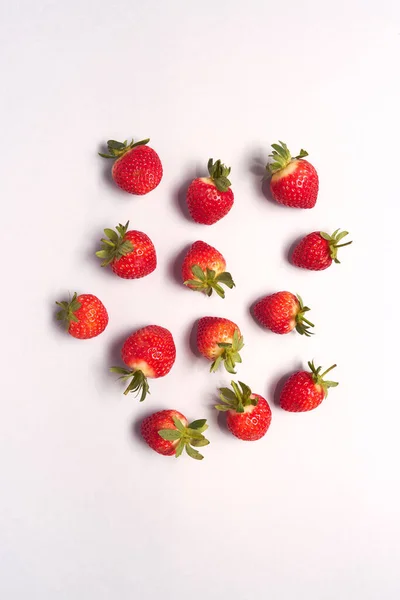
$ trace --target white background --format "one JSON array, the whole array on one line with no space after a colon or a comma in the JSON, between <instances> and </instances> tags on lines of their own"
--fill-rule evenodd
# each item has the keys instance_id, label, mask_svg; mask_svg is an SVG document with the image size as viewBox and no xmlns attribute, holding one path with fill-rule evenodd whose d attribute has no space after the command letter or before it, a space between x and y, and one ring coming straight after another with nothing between
<instances>
[{"instance_id":1,"label":"white background","mask_svg":"<svg viewBox=\"0 0 400 600\"><path fill-rule=\"evenodd\" d=\"M6 600L222 599L393 600L399 598L398 551L399 521L398 382L383 361L383 331L397 323L388 314L399 301L383 284L383 264L392 279L397 270L397 239L388 232L398 197L398 139L400 9L394 1L247 1L155 2L88 0L3 2L1 10L1 47L2 367L0 434L1 487L0 500L0 596ZM257 443L241 443L222 429L212 408L217 387L231 379L222 372L210 376L207 362L193 355L190 339L194 320L207 314L229 317L240 325L246 342L238 377L269 400L274 414L268 435ZM119 362L119 347L128 333L150 322L171 328L177 344L177 361L169 376L151 383L151 396L141 406L133 396L126 398L108 367ZM259 183L270 146L280 138L295 152L305 147L320 176L320 195L313 211L286 209L266 200ZM145 446L138 436L138 422L151 411L175 407L191 418L208 417L210 445L202 462L161 457ZM145 198L121 193L110 181L111 162L97 156L103 140L148 137L162 159L165 175L159 187ZM127 221L153 238L158 254L158 270L139 281L123 281L101 268L93 256L103 229ZM181 210L187 182L204 171L209 156L231 165L235 204L230 214L212 227L196 225ZM222 251L238 286L223 301L190 292L176 280L183 249L200 238ZM275 389L284 376L312 359L326 367L336 361L339 385L315 412L288 414L277 407ZM295 334L280 337L257 327L248 309L259 296L283 289L299 292L311 307L316 336L309 340ZM60 332L54 321L55 301L74 291L98 294L110 311L107 332L91 341L78 341ZM341 252L342 264L320 273L301 271L287 264L287 250L298 237L318 228L330 232L339 227L348 229L355 243Z\"/></svg>"}]
</instances>

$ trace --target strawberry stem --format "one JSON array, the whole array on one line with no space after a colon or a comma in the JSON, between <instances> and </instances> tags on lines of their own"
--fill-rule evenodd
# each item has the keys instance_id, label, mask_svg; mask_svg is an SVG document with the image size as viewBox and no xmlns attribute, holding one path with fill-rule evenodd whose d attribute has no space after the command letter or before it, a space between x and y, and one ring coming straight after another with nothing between
<instances>
[{"instance_id":1,"label":"strawberry stem","mask_svg":"<svg viewBox=\"0 0 400 600\"><path fill-rule=\"evenodd\" d=\"M329 372L333 369L337 367L337 364L335 364L333 365L321 374L320 377L322 378Z\"/></svg>"},{"instance_id":2,"label":"strawberry stem","mask_svg":"<svg viewBox=\"0 0 400 600\"><path fill-rule=\"evenodd\" d=\"M132 138L132 141L128 144L127 139L123 142L119 142L114 140L108 140L107 145L109 154L102 153L98 153L101 157L111 159L115 159L120 157L130 150L138 146L142 145L146 145L150 140L149 138L135 142Z\"/></svg>"},{"instance_id":3,"label":"strawberry stem","mask_svg":"<svg viewBox=\"0 0 400 600\"><path fill-rule=\"evenodd\" d=\"M231 186L231 182L228 178L231 171L230 166L229 168L219 160L214 163L213 159L210 158L207 165L210 177L213 181L215 185L220 192L226 192L229 188Z\"/></svg>"},{"instance_id":4,"label":"strawberry stem","mask_svg":"<svg viewBox=\"0 0 400 600\"><path fill-rule=\"evenodd\" d=\"M351 242L353 241L349 241L349 242L342 244L336 245L333 247L338 248L339 248L347 246L353 243Z\"/></svg>"},{"instance_id":5,"label":"strawberry stem","mask_svg":"<svg viewBox=\"0 0 400 600\"><path fill-rule=\"evenodd\" d=\"M314 327L315 325L303 316L302 319L302 321L308 324L309 326Z\"/></svg>"},{"instance_id":6,"label":"strawberry stem","mask_svg":"<svg viewBox=\"0 0 400 600\"><path fill-rule=\"evenodd\" d=\"M162 439L173 442L178 441L175 450L175 457L178 458L186 448L186 453L192 458L197 460L201 460L205 457L196 450L196 447L202 447L207 445L211 442L204 437L203 433L208 427L205 419L201 419L194 421L185 427L181 420L174 416L172 418L175 428L159 429L158 434Z\"/></svg>"},{"instance_id":7,"label":"strawberry stem","mask_svg":"<svg viewBox=\"0 0 400 600\"><path fill-rule=\"evenodd\" d=\"M129 221L124 225L120 224L116 227L116 231L108 228L104 229L104 232L107 237L101 239L102 244L100 250L96 252L96 256L102 260L101 266L104 267L115 261L118 261L121 257L126 255L133 251L134 248L130 240L126 239L125 236L128 230L129 225Z\"/></svg>"},{"instance_id":8,"label":"strawberry stem","mask_svg":"<svg viewBox=\"0 0 400 600\"><path fill-rule=\"evenodd\" d=\"M81 303L77 299L77 293L75 292L72 298L69 302L65 301L60 302L56 302L56 305L60 307L61 309L56 315L57 320L64 322L65 329L68 331L71 322L79 322L79 319L75 316L75 312L81 307Z\"/></svg>"},{"instance_id":9,"label":"strawberry stem","mask_svg":"<svg viewBox=\"0 0 400 600\"><path fill-rule=\"evenodd\" d=\"M127 381L131 380L128 385L124 392L124 395L128 395L128 393L133 392L138 396L140 392L140 402L144 401L147 395L150 394L148 381L144 373L140 370L131 370L119 367L111 367L109 371L120 374L119 380Z\"/></svg>"},{"instance_id":10,"label":"strawberry stem","mask_svg":"<svg viewBox=\"0 0 400 600\"><path fill-rule=\"evenodd\" d=\"M251 389L245 384L239 381L238 384L232 380L231 383L232 389L228 388L220 388L219 392L220 404L215 405L216 409L222 412L226 412L231 410L240 413L244 413L244 408L251 405L256 406L258 401L253 395Z\"/></svg>"},{"instance_id":11,"label":"strawberry stem","mask_svg":"<svg viewBox=\"0 0 400 600\"><path fill-rule=\"evenodd\" d=\"M205 292L208 296L212 296L213 289L221 298L225 298L225 292L220 284L224 284L231 289L235 286L235 284L230 273L224 272L217 275L215 271L208 268L204 271L202 270L200 266L196 264L192 266L192 273L195 278L184 281L184 285L191 287L195 291Z\"/></svg>"}]
</instances>

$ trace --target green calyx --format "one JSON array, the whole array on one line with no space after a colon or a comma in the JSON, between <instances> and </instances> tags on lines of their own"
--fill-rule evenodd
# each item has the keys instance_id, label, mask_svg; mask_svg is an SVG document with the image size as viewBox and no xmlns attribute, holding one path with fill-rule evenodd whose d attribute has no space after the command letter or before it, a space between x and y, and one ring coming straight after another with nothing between
<instances>
[{"instance_id":1,"label":"green calyx","mask_svg":"<svg viewBox=\"0 0 400 600\"><path fill-rule=\"evenodd\" d=\"M308 363L309 369L310 367L312 377L315 384L320 386L323 388L325 398L328 394L328 390L329 388L338 386L338 382L332 381L326 381L323 379L325 375L337 366L336 364L333 365L328 369L321 374L322 367L315 368L314 361L309 361Z\"/></svg>"},{"instance_id":2,"label":"green calyx","mask_svg":"<svg viewBox=\"0 0 400 600\"><path fill-rule=\"evenodd\" d=\"M103 260L100 266L104 267L126 255L133 251L134 247L130 241L125 239L129 224L129 220L124 227L121 223L116 227L116 231L109 229L104 229L104 232L107 237L101 239L102 244L100 250L95 253L97 257Z\"/></svg>"},{"instance_id":3,"label":"green calyx","mask_svg":"<svg viewBox=\"0 0 400 600\"><path fill-rule=\"evenodd\" d=\"M273 152L268 156L273 159L266 167L267 171L271 174L273 174L287 167L292 160L301 159L309 155L305 150L301 149L299 155L293 158L292 157L288 149L286 144L281 141L277 144L272 144Z\"/></svg>"},{"instance_id":4,"label":"green calyx","mask_svg":"<svg viewBox=\"0 0 400 600\"><path fill-rule=\"evenodd\" d=\"M178 441L175 451L175 458L179 457L185 448L187 454L192 458L197 460L201 460L205 457L194 448L206 446L211 442L204 437L203 432L209 427L206 423L206 419L200 419L192 422L186 428L183 424L176 416L172 417L176 429L162 429L158 431L158 433L162 439L169 441Z\"/></svg>"},{"instance_id":5,"label":"green calyx","mask_svg":"<svg viewBox=\"0 0 400 600\"><path fill-rule=\"evenodd\" d=\"M256 406L258 402L256 398L252 397L252 391L247 385L239 381L238 384L231 380L232 389L223 387L219 391L219 397L223 403L215 405L215 408L220 411L224 412L232 410L243 414L245 407L251 405Z\"/></svg>"},{"instance_id":6,"label":"green calyx","mask_svg":"<svg viewBox=\"0 0 400 600\"><path fill-rule=\"evenodd\" d=\"M228 372L232 374L236 374L234 369L236 363L241 363L242 361L241 357L239 353L244 345L243 337L239 333L237 328L233 334L232 343L218 343L218 347L222 349L221 353L215 360L211 365L210 372L215 372L223 361L225 368Z\"/></svg>"},{"instance_id":7,"label":"green calyx","mask_svg":"<svg viewBox=\"0 0 400 600\"><path fill-rule=\"evenodd\" d=\"M106 158L114 159L119 158L125 154L125 153L134 148L141 145L146 145L151 139L146 139L136 142L132 138L132 141L128 144L127 139L123 142L119 142L114 140L108 140L107 142L108 150L109 154L102 153L98 153L101 157Z\"/></svg>"},{"instance_id":8,"label":"green calyx","mask_svg":"<svg viewBox=\"0 0 400 600\"><path fill-rule=\"evenodd\" d=\"M298 295L296 295L299 303L299 310L295 317L296 321L296 325L295 327L297 332L302 335L309 337L314 334L309 329L315 325L305 318L304 314L311 309L303 304L302 298Z\"/></svg>"},{"instance_id":9,"label":"green calyx","mask_svg":"<svg viewBox=\"0 0 400 600\"><path fill-rule=\"evenodd\" d=\"M340 229L336 229L331 236L325 232L320 232L321 237L326 240L329 244L330 254L331 257L335 263L340 264L340 262L337 257L338 248L344 247L350 245L352 241L347 242L343 244L338 244L342 239L349 234L347 231L340 232Z\"/></svg>"},{"instance_id":10,"label":"green calyx","mask_svg":"<svg viewBox=\"0 0 400 600\"><path fill-rule=\"evenodd\" d=\"M119 379L130 382L124 392L124 396L131 392L136 394L137 397L140 393L140 402L144 401L147 395L150 394L148 381L144 373L140 370L131 370L119 367L111 367L109 371L120 374Z\"/></svg>"},{"instance_id":11,"label":"green calyx","mask_svg":"<svg viewBox=\"0 0 400 600\"><path fill-rule=\"evenodd\" d=\"M74 313L81 307L81 303L77 299L77 293L74 293L72 299L68 302L64 301L55 303L62 309L55 315L58 321L63 321L66 329L68 331L71 322L79 322L79 320Z\"/></svg>"},{"instance_id":12,"label":"green calyx","mask_svg":"<svg viewBox=\"0 0 400 600\"><path fill-rule=\"evenodd\" d=\"M195 279L190 279L184 282L185 285L193 287L195 291L200 291L205 293L209 296L211 296L214 290L221 298L225 298L225 292L220 284L226 285L230 289L234 288L235 284L230 273L224 272L216 275L215 271L207 268L204 272L199 265L193 265L191 270Z\"/></svg>"},{"instance_id":13,"label":"green calyx","mask_svg":"<svg viewBox=\"0 0 400 600\"><path fill-rule=\"evenodd\" d=\"M228 178L231 171L231 168L226 167L219 159L215 163L211 157L208 162L208 169L210 177L213 181L215 185L220 192L226 192L229 188L231 186L231 182Z\"/></svg>"}]
</instances>

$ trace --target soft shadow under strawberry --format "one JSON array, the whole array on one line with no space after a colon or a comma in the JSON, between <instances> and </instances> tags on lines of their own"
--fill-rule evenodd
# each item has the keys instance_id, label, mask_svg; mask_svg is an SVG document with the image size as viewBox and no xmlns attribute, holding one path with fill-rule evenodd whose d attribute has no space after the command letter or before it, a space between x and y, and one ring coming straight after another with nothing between
<instances>
[{"instance_id":1,"label":"soft shadow under strawberry","mask_svg":"<svg viewBox=\"0 0 400 600\"><path fill-rule=\"evenodd\" d=\"M193 355L197 357L197 358L201 358L201 355L198 349L197 342L198 321L197 319L194 323L190 324L187 330L187 336L186 334L187 344Z\"/></svg>"},{"instance_id":2,"label":"soft shadow under strawberry","mask_svg":"<svg viewBox=\"0 0 400 600\"><path fill-rule=\"evenodd\" d=\"M105 161L98 157L101 162L102 166L101 177L103 183L104 183L114 191L116 192L121 199L125 198L126 199L129 195L118 187L115 183L112 177L112 167L113 161L106 160ZM98 149L98 153L106 153L108 148L106 143L101 143Z\"/></svg>"},{"instance_id":3,"label":"soft shadow under strawberry","mask_svg":"<svg viewBox=\"0 0 400 600\"><path fill-rule=\"evenodd\" d=\"M254 188L258 198L261 199L264 204L266 200L276 206L277 202L273 199L270 188L269 179L267 175L266 166L269 161L270 160L265 152L259 151L259 152L251 155L249 161L249 169L251 174L254 175Z\"/></svg>"},{"instance_id":4,"label":"soft shadow under strawberry","mask_svg":"<svg viewBox=\"0 0 400 600\"><path fill-rule=\"evenodd\" d=\"M170 279L179 285L182 289L187 287L183 285L182 276L182 264L186 255L188 252L192 244L188 243L182 250L180 250L177 254L173 256L169 263L167 268Z\"/></svg>"},{"instance_id":5,"label":"soft shadow under strawberry","mask_svg":"<svg viewBox=\"0 0 400 600\"><path fill-rule=\"evenodd\" d=\"M178 210L188 222L195 223L191 217L188 209L187 202L186 198L188 189L193 180L199 177L206 176L204 169L197 165L195 168L189 169L179 185L177 186L173 195L174 203Z\"/></svg>"},{"instance_id":6,"label":"soft shadow under strawberry","mask_svg":"<svg viewBox=\"0 0 400 600\"><path fill-rule=\"evenodd\" d=\"M154 413L163 409L159 407L152 407L152 409L148 409L146 410L133 420L129 429L129 438L139 442L143 446L144 446L148 451L149 447L144 440L141 433L141 425L144 419L150 416Z\"/></svg>"},{"instance_id":7,"label":"soft shadow under strawberry","mask_svg":"<svg viewBox=\"0 0 400 600\"><path fill-rule=\"evenodd\" d=\"M305 234L298 236L295 240L291 242L285 247L284 246L283 254L284 258L291 264L292 264L291 258L294 250L295 248L303 238Z\"/></svg>"},{"instance_id":8,"label":"soft shadow under strawberry","mask_svg":"<svg viewBox=\"0 0 400 600\"><path fill-rule=\"evenodd\" d=\"M284 385L288 378L294 373L302 369L303 365L300 363L298 363L298 367L291 370L287 371L283 374L282 373L278 376L274 378L267 388L267 401L271 401L275 406L280 408L280 396Z\"/></svg>"}]
</instances>

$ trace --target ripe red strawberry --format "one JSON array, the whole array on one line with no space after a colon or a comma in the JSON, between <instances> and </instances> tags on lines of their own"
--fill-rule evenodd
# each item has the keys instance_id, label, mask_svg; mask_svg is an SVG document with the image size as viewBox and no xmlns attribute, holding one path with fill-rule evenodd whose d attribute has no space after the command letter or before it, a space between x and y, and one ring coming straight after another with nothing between
<instances>
[{"instance_id":1,"label":"ripe red strawberry","mask_svg":"<svg viewBox=\"0 0 400 600\"><path fill-rule=\"evenodd\" d=\"M55 303L62 309L57 313L57 319L64 322L67 330L69 334L76 338L83 339L89 339L97 336L103 332L108 323L108 314L106 308L98 298L91 294L82 294L78 296L75 292L70 302L63 301Z\"/></svg>"},{"instance_id":2,"label":"ripe red strawberry","mask_svg":"<svg viewBox=\"0 0 400 600\"><path fill-rule=\"evenodd\" d=\"M231 289L235 286L231 274L225 271L226 267L226 263L224 258L218 250L202 241L196 241L190 248L184 259L182 267L182 278L185 285L194 290L206 293L208 296L212 296L213 289L221 298L225 298L225 292L220 284L224 284Z\"/></svg>"},{"instance_id":3,"label":"ripe red strawberry","mask_svg":"<svg viewBox=\"0 0 400 600\"><path fill-rule=\"evenodd\" d=\"M253 394L250 388L242 382L239 382L240 387L232 380L231 385L233 389L225 388L220 388L220 398L223 404L218 404L214 407L220 411L227 412L227 426L233 435L242 440L249 441L254 441L260 439L266 434L271 422L271 410L266 400L259 395Z\"/></svg>"},{"instance_id":4,"label":"ripe red strawberry","mask_svg":"<svg viewBox=\"0 0 400 600\"><path fill-rule=\"evenodd\" d=\"M116 184L123 190L129 193L137 195L144 195L156 188L159 184L162 178L163 172L162 164L158 155L152 148L146 145L151 140L147 139L134 143L133 138L129 145L126 139L123 143L112 140L107 141L109 154L98 153L105 158L116 159L112 168L112 177Z\"/></svg>"},{"instance_id":5,"label":"ripe red strawberry","mask_svg":"<svg viewBox=\"0 0 400 600\"><path fill-rule=\"evenodd\" d=\"M309 331L309 327L315 327L310 321L305 318L304 314L311 309L303 305L302 298L287 291L281 291L265 297L258 302L254 308L254 314L257 320L263 325L275 333L284 334L291 332L295 328L298 333L309 336L313 333Z\"/></svg>"},{"instance_id":6,"label":"ripe red strawberry","mask_svg":"<svg viewBox=\"0 0 400 600\"><path fill-rule=\"evenodd\" d=\"M187 202L189 211L193 220L199 223L209 225L213 224L221 219L231 210L234 200L234 196L232 190L230 189L231 183L228 178L231 169L226 167L219 159L214 164L213 159L209 159L208 164L209 177L198 178L192 181L187 192Z\"/></svg>"},{"instance_id":7,"label":"ripe red strawberry","mask_svg":"<svg viewBox=\"0 0 400 600\"><path fill-rule=\"evenodd\" d=\"M292 412L300 412L312 410L319 406L328 393L328 388L335 387L339 384L333 381L324 381L323 377L337 365L334 365L321 374L322 367L315 368L314 362L312 361L307 363L310 368L310 372L303 371L299 371L290 376L285 383L280 396L280 405L284 410Z\"/></svg>"},{"instance_id":8,"label":"ripe red strawberry","mask_svg":"<svg viewBox=\"0 0 400 600\"><path fill-rule=\"evenodd\" d=\"M142 278L155 270L157 263L156 251L152 242L148 236L143 232L132 230L128 231L129 221L124 226L120 224L116 227L116 231L109 229L105 229L104 232L107 237L102 239L101 251L96 252L96 256L103 259L101 266L111 265L113 272L121 278L130 279Z\"/></svg>"},{"instance_id":9,"label":"ripe red strawberry","mask_svg":"<svg viewBox=\"0 0 400 600\"><path fill-rule=\"evenodd\" d=\"M229 373L235 374L234 368L236 363L242 362L239 352L244 346L243 338L237 325L228 319L215 317L205 317L200 319L198 323L197 340L197 345L200 353L209 360L213 361L210 370L211 372L215 372L222 362Z\"/></svg>"},{"instance_id":10,"label":"ripe red strawberry","mask_svg":"<svg viewBox=\"0 0 400 600\"><path fill-rule=\"evenodd\" d=\"M185 448L188 455L193 458L201 461L204 457L193 447L200 447L208 445L209 441L204 437L203 433L208 427L205 419L197 420L189 424L185 416L181 413L175 410L164 410L155 413L144 419L141 425L141 434L148 445L154 450L162 455L179 457Z\"/></svg>"},{"instance_id":11,"label":"ripe red strawberry","mask_svg":"<svg viewBox=\"0 0 400 600\"><path fill-rule=\"evenodd\" d=\"M141 394L140 401L143 401L149 391L149 386L147 378L158 378L167 375L171 369L175 361L176 355L176 350L172 334L165 328L155 325L151 325L140 329L135 332L126 339L121 350L121 355L123 362L130 368L112 367L110 370L121 375L120 379L127 380L132 379L124 393L126 395L130 392L136 392L136 395Z\"/></svg>"},{"instance_id":12,"label":"ripe red strawberry","mask_svg":"<svg viewBox=\"0 0 400 600\"><path fill-rule=\"evenodd\" d=\"M351 244L351 241L343 244L338 244L344 237L348 235L347 231L340 232L338 228L331 236L327 233L318 231L311 233L303 238L296 246L292 255L292 263L297 266L303 268L316 271L328 268L333 262L340 263L337 257L337 249Z\"/></svg>"},{"instance_id":13,"label":"ripe red strawberry","mask_svg":"<svg viewBox=\"0 0 400 600\"><path fill-rule=\"evenodd\" d=\"M272 144L273 151L270 157L274 160L267 165L267 169L271 175L270 187L273 198L279 203L287 206L299 208L311 208L315 206L317 198L319 186L319 182L316 169L307 161L302 159L309 154L303 148L298 156L292 158L287 146L282 141L277 144Z\"/></svg>"}]
</instances>

